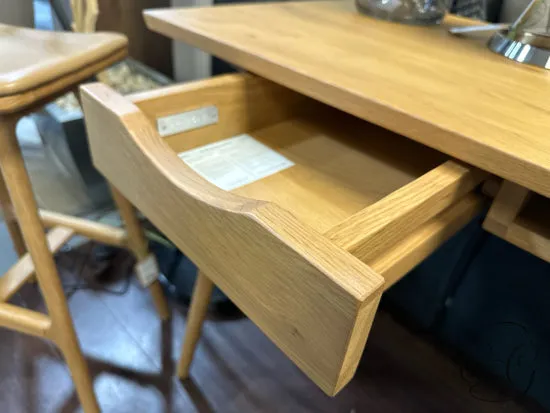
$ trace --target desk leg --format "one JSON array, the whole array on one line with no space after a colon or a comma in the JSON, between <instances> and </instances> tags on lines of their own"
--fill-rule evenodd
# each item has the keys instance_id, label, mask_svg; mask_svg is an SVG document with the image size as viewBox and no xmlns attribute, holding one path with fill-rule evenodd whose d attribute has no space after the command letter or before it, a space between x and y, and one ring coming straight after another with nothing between
<instances>
[{"instance_id":1,"label":"desk leg","mask_svg":"<svg viewBox=\"0 0 550 413\"><path fill-rule=\"evenodd\" d=\"M128 236L128 241L129 247L138 261L146 259L150 254L147 241L145 238L141 225L137 217L136 212L133 206L115 187L111 185L111 190L113 197L125 226ZM170 318L170 311L159 281L155 281L148 287L161 320L166 320Z\"/></svg>"},{"instance_id":2,"label":"desk leg","mask_svg":"<svg viewBox=\"0 0 550 413\"><path fill-rule=\"evenodd\" d=\"M194 289L190 308L188 314L186 327L184 341L180 358L178 365L177 374L180 379L188 379L190 366L192 361L201 332L202 327L207 311L214 285L210 279L199 270Z\"/></svg>"}]
</instances>

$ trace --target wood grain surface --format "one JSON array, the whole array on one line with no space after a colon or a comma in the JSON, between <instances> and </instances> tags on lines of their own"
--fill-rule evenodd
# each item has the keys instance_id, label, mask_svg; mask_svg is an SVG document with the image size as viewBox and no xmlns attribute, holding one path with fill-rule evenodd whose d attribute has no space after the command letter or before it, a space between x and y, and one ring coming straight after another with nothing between
<instances>
[{"instance_id":1,"label":"wood grain surface","mask_svg":"<svg viewBox=\"0 0 550 413\"><path fill-rule=\"evenodd\" d=\"M118 62L127 56L127 50L124 48L113 54L106 56L99 60L91 64L83 65L80 69L62 77L58 77L52 81L22 93L4 96L0 96L0 114L9 114L16 113L20 116L33 111L38 107L48 103L60 96L74 89L77 84L89 79L97 73L113 64Z\"/></svg>"},{"instance_id":2,"label":"wood grain surface","mask_svg":"<svg viewBox=\"0 0 550 413\"><path fill-rule=\"evenodd\" d=\"M93 389L93 385L86 361L81 351L68 308L63 288L52 253L39 216L37 204L14 128L16 116L0 118L0 168L9 195L11 207L19 225L24 242L33 263L37 282L45 302L48 315L3 303L0 303L0 325L22 332L46 337L55 343L61 351L73 376L75 387L84 410L91 413L100 413Z\"/></svg>"},{"instance_id":3,"label":"wood grain surface","mask_svg":"<svg viewBox=\"0 0 550 413\"><path fill-rule=\"evenodd\" d=\"M446 31L450 25L472 24L467 20L450 15L441 27L417 27L380 21L357 13L351 1L332 2L299 2L228 6L207 8L152 10L145 13L146 22L151 29L204 50L259 75L429 146L550 197L550 99L550 79L547 71L509 61L490 52L485 45L487 37L461 38L452 36Z\"/></svg>"},{"instance_id":4,"label":"wood grain surface","mask_svg":"<svg viewBox=\"0 0 550 413\"><path fill-rule=\"evenodd\" d=\"M550 263L550 225L548 221L548 212L550 208L550 199L531 192L525 188L504 180L483 224L484 229L526 251Z\"/></svg>"},{"instance_id":5,"label":"wood grain surface","mask_svg":"<svg viewBox=\"0 0 550 413\"><path fill-rule=\"evenodd\" d=\"M0 277L0 302L6 302L32 277L35 272L35 266L29 253L25 253L9 270ZM72 229L60 227L56 227L51 229L47 235L47 240L50 250L54 253L60 250L63 246L75 233Z\"/></svg>"},{"instance_id":6,"label":"wood grain surface","mask_svg":"<svg viewBox=\"0 0 550 413\"><path fill-rule=\"evenodd\" d=\"M483 172L461 164L453 160L449 160L410 183L389 194L379 201L351 216L330 230L326 235L331 240L363 261L369 263L435 216L452 206L481 183L487 175ZM385 179L384 175L377 177L377 181Z\"/></svg>"},{"instance_id":7,"label":"wood grain surface","mask_svg":"<svg viewBox=\"0 0 550 413\"><path fill-rule=\"evenodd\" d=\"M81 87L91 150L95 166L203 271L311 378L327 393L334 394L351 378L360 356L356 348L365 342L372 322L371 312L381 293L384 279L350 254L339 248L276 204L242 197L218 189L193 172L160 137L153 125L136 106L104 85L95 84Z\"/></svg>"},{"instance_id":8,"label":"wood grain surface","mask_svg":"<svg viewBox=\"0 0 550 413\"><path fill-rule=\"evenodd\" d=\"M273 340L294 362L328 394L337 393L353 376L369 333L384 284L382 277L346 250L346 242L321 235L354 214L389 197L412 201L412 207L396 214L391 207L387 216L376 214L383 228L364 237L369 243L381 236L388 254L382 259L381 268L392 272L392 283L397 280L462 226L478 210L480 203L477 197L461 200L484 175L464 165L455 164L447 156L372 124L299 95L271 82L249 75L235 74L146 93L126 99L102 84L87 85L81 88L94 165L161 230ZM240 134L247 133L292 161L295 166L229 192L221 190L200 177L176 155L180 152ZM162 139L156 128L155 117L211 105L217 105L220 122ZM186 374L193 351L184 360L181 371ZM203 312L198 310L195 324L200 327ZM390 244L399 244L398 253L392 253ZM361 245L361 231L355 245Z\"/></svg>"},{"instance_id":9,"label":"wood grain surface","mask_svg":"<svg viewBox=\"0 0 550 413\"><path fill-rule=\"evenodd\" d=\"M49 82L77 71L81 71L90 65L94 65L106 58L126 48L127 40L124 36L113 33L92 33L94 34L56 32L30 29L0 24L0 58L2 62L0 66L0 96L13 95L28 91Z\"/></svg>"},{"instance_id":10,"label":"wood grain surface","mask_svg":"<svg viewBox=\"0 0 550 413\"><path fill-rule=\"evenodd\" d=\"M217 122L213 125L167 136L163 139L176 151L180 152L198 145L202 145L239 134L244 131L255 130L289 118L293 114L300 113L315 104L313 100L267 80L248 74L232 74L194 82L173 85L128 96L128 99L135 103L155 125L159 117L167 116L212 105L216 106L219 114Z\"/></svg>"}]
</instances>

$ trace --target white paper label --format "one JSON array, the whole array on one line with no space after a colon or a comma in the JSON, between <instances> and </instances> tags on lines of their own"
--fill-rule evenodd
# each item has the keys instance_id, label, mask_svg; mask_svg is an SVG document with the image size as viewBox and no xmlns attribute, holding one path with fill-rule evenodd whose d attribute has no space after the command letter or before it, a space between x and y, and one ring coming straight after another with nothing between
<instances>
[{"instance_id":1,"label":"white paper label","mask_svg":"<svg viewBox=\"0 0 550 413\"><path fill-rule=\"evenodd\" d=\"M137 263L136 262L135 270L138 280L143 287L147 287L151 285L159 276L160 271L158 266L157 261L154 255L150 254L149 256Z\"/></svg>"},{"instance_id":2,"label":"white paper label","mask_svg":"<svg viewBox=\"0 0 550 413\"><path fill-rule=\"evenodd\" d=\"M243 186L261 179L293 166L293 162L255 139L251 135L244 134L180 153L179 157L192 169L208 181L222 189L229 191Z\"/></svg>"},{"instance_id":3,"label":"white paper label","mask_svg":"<svg viewBox=\"0 0 550 413\"><path fill-rule=\"evenodd\" d=\"M167 136L187 131L214 124L218 122L218 111L216 106L208 106L194 110L157 118L157 128L161 137Z\"/></svg>"}]
</instances>

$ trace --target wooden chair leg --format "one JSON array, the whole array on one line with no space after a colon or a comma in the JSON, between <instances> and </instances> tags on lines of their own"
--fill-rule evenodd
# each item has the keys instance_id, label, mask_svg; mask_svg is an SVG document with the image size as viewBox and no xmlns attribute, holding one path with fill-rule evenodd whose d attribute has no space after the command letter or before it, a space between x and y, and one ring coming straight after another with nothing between
<instances>
[{"instance_id":1,"label":"wooden chair leg","mask_svg":"<svg viewBox=\"0 0 550 413\"><path fill-rule=\"evenodd\" d=\"M4 219L15 250L19 257L23 256L27 251L23 238L20 227L14 215L12 203L10 199L7 187L1 174L0 175L0 205L4 215ZM10 126L13 126L11 127L15 128L15 124Z\"/></svg>"},{"instance_id":2,"label":"wooden chair leg","mask_svg":"<svg viewBox=\"0 0 550 413\"><path fill-rule=\"evenodd\" d=\"M180 358L178 365L177 374L180 379L184 379L188 378L190 368L199 338L201 333L202 327L207 311L208 306L214 285L210 279L199 270L197 277L192 297L191 305L188 314L184 340Z\"/></svg>"},{"instance_id":3,"label":"wooden chair leg","mask_svg":"<svg viewBox=\"0 0 550 413\"><path fill-rule=\"evenodd\" d=\"M143 233L142 227L137 217L135 209L131 203L111 184L111 191L121 217L124 222L128 237L128 241L129 247L138 260L143 260L148 257L150 253L147 241ZM160 318L164 320L170 319L170 311L159 281L155 281L149 286L149 290L153 298L154 303Z\"/></svg>"},{"instance_id":4,"label":"wooden chair leg","mask_svg":"<svg viewBox=\"0 0 550 413\"><path fill-rule=\"evenodd\" d=\"M60 348L66 359L73 377L76 389L85 412L90 413L100 412L93 390L92 381L89 374L87 364L81 352L80 348L68 309L62 286L53 257L48 247L43 227L39 217L37 205L19 146L15 134L15 128L16 118L10 118L0 117L0 169L5 181L17 220L21 229L22 235L34 264L36 274L52 323L48 337L54 341Z\"/></svg>"},{"instance_id":5,"label":"wooden chair leg","mask_svg":"<svg viewBox=\"0 0 550 413\"><path fill-rule=\"evenodd\" d=\"M27 251L27 250L21 231L19 224L14 216L12 203L2 174L0 172L0 205L4 213L4 219L15 251L20 259ZM32 284L36 283L36 277L33 273L28 279L27 282Z\"/></svg>"}]
</instances>

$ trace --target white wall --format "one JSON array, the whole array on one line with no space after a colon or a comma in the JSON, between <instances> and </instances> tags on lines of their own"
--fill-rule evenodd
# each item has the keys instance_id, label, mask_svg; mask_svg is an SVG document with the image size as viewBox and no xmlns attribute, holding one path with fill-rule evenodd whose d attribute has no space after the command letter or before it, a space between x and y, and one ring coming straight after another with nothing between
<instances>
[{"instance_id":1,"label":"white wall","mask_svg":"<svg viewBox=\"0 0 550 413\"><path fill-rule=\"evenodd\" d=\"M33 0L0 0L0 23L10 24L19 26L34 27L34 21Z\"/></svg>"},{"instance_id":2,"label":"white wall","mask_svg":"<svg viewBox=\"0 0 550 413\"><path fill-rule=\"evenodd\" d=\"M211 60L210 55L198 49L189 46L181 42L173 41L173 54L174 76L175 80L181 82L205 78L211 76ZM212 0L172 0L172 7L186 7L209 6L213 4Z\"/></svg>"},{"instance_id":3,"label":"white wall","mask_svg":"<svg viewBox=\"0 0 550 413\"><path fill-rule=\"evenodd\" d=\"M532 0L504 0L501 12L501 16L500 20L503 22L511 22L515 20L527 6ZM536 24L531 27L542 28L546 27L548 21L550 9L550 0L545 0L546 4L545 6L542 6L539 14L535 20Z\"/></svg>"}]
</instances>

